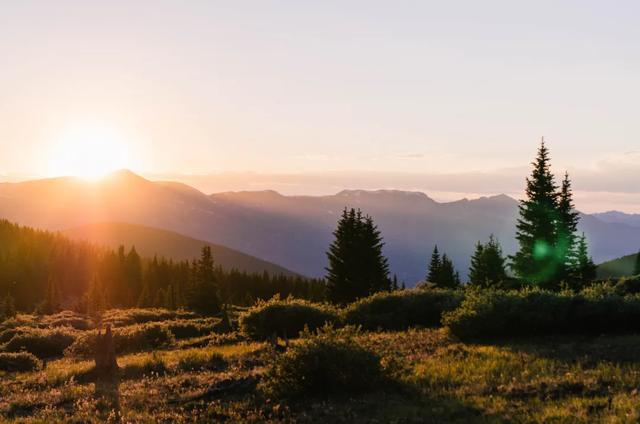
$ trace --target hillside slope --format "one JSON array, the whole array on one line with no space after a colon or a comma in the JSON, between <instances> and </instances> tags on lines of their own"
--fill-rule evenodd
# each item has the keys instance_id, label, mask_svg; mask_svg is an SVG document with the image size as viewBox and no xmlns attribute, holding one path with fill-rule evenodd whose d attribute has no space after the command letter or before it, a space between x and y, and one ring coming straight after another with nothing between
<instances>
[{"instance_id":1,"label":"hillside slope","mask_svg":"<svg viewBox=\"0 0 640 424\"><path fill-rule=\"evenodd\" d=\"M178 260L189 260L199 257L202 247L206 245L210 246L216 263L228 270L235 269L252 273L261 273L266 271L272 274L279 274L292 276L296 274L280 266L223 246L185 236L178 233L166 230L138 225L123 223L95 223L81 226L62 231L62 234L72 239L87 241L94 244L115 248L121 245L134 246L140 255L144 257L162 256Z\"/></svg>"},{"instance_id":2,"label":"hillside slope","mask_svg":"<svg viewBox=\"0 0 640 424\"><path fill-rule=\"evenodd\" d=\"M633 254L627 255L598 265L597 272L598 278L613 278L617 277L630 276L634 274L635 267L637 256L637 254Z\"/></svg>"}]
</instances>

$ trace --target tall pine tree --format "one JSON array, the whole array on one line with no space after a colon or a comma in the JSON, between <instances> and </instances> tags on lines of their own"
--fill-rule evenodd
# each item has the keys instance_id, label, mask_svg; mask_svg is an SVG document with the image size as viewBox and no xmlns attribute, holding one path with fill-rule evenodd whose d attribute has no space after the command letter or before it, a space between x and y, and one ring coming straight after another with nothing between
<instances>
[{"instance_id":1,"label":"tall pine tree","mask_svg":"<svg viewBox=\"0 0 640 424\"><path fill-rule=\"evenodd\" d=\"M557 222L555 251L559 262L556 279L567 281L578 266L577 260L576 243L576 235L579 218L579 215L574 206L572 196L571 184L568 173L565 172L558 201L558 217Z\"/></svg>"},{"instance_id":2,"label":"tall pine tree","mask_svg":"<svg viewBox=\"0 0 640 424\"><path fill-rule=\"evenodd\" d=\"M588 253L588 247L584 233L577 239L576 254L576 266L574 271L573 288L578 290L595 279L596 275L597 267Z\"/></svg>"},{"instance_id":3,"label":"tall pine tree","mask_svg":"<svg viewBox=\"0 0 640 424\"><path fill-rule=\"evenodd\" d=\"M380 233L370 216L364 217L360 210L350 209L345 208L334 232L334 240L327 253L329 264L327 268L327 289L329 300L335 303L344 304L369 295L377 291L390 290L391 284L387 260L383 255L382 250L384 244Z\"/></svg>"},{"instance_id":4,"label":"tall pine tree","mask_svg":"<svg viewBox=\"0 0 640 424\"><path fill-rule=\"evenodd\" d=\"M213 258L210 246L204 246L199 260L194 264L193 277L193 283L189 300L189 306L194 310L203 314L214 314L220 312L221 308L221 302L219 296L219 289L216 277Z\"/></svg>"},{"instance_id":5,"label":"tall pine tree","mask_svg":"<svg viewBox=\"0 0 640 424\"><path fill-rule=\"evenodd\" d=\"M428 272L426 278L426 282L436 283L438 279L439 274L441 265L441 260L437 245L435 245L428 268Z\"/></svg>"},{"instance_id":6,"label":"tall pine tree","mask_svg":"<svg viewBox=\"0 0 640 424\"><path fill-rule=\"evenodd\" d=\"M640 275L640 252L638 252L636 256L635 264L633 272L633 275Z\"/></svg>"},{"instance_id":7,"label":"tall pine tree","mask_svg":"<svg viewBox=\"0 0 640 424\"><path fill-rule=\"evenodd\" d=\"M485 287L504 288L507 280L505 265L505 258L503 257L502 248L498 242L492 234L486 244L478 242L474 254L471 259L471 266L469 272L469 283L474 286Z\"/></svg>"},{"instance_id":8,"label":"tall pine tree","mask_svg":"<svg viewBox=\"0 0 640 424\"><path fill-rule=\"evenodd\" d=\"M550 162L549 151L542 140L537 157L533 164L533 171L531 177L527 178L526 193L526 199L520 202L516 237L519 243L519 249L512 259L512 266L518 277L526 282L540 285L547 288L555 288L560 285L557 277L563 258L558 258L556 250L558 211L558 196L553 175L550 170Z\"/></svg>"},{"instance_id":9,"label":"tall pine tree","mask_svg":"<svg viewBox=\"0 0 640 424\"><path fill-rule=\"evenodd\" d=\"M460 279L458 274L455 270L453 263L446 254L443 254L435 283L436 287L443 288L457 288L460 284Z\"/></svg>"}]
</instances>

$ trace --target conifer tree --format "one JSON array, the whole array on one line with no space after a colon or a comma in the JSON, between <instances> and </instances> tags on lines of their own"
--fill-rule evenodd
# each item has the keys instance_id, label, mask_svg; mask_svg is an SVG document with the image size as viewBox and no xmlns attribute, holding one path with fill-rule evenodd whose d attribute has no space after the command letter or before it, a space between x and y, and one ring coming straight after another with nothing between
<instances>
[{"instance_id":1,"label":"conifer tree","mask_svg":"<svg viewBox=\"0 0 640 424\"><path fill-rule=\"evenodd\" d=\"M397 276L398 275L394 274L391 285L391 291L398 291L400 288L398 282Z\"/></svg>"},{"instance_id":2,"label":"conifer tree","mask_svg":"<svg viewBox=\"0 0 640 424\"><path fill-rule=\"evenodd\" d=\"M492 234L486 244L478 242L473 256L471 260L471 266L469 272L469 283L475 286L484 287L504 288L507 278L505 266L505 259L502 253L502 247Z\"/></svg>"},{"instance_id":3,"label":"conifer tree","mask_svg":"<svg viewBox=\"0 0 640 424\"><path fill-rule=\"evenodd\" d=\"M152 306L153 302L152 303L151 292L148 282L145 282L141 293L138 299L137 303L137 307L142 308L147 308Z\"/></svg>"},{"instance_id":4,"label":"conifer tree","mask_svg":"<svg viewBox=\"0 0 640 424\"><path fill-rule=\"evenodd\" d=\"M428 268L428 272L426 278L426 282L430 282L435 284L437 282L439 273L440 273L441 261L437 245L435 245Z\"/></svg>"},{"instance_id":5,"label":"conifer tree","mask_svg":"<svg viewBox=\"0 0 640 424\"><path fill-rule=\"evenodd\" d=\"M60 295L57 283L53 278L49 278L45 295L45 298L37 308L38 313L47 315L54 314L61 311L61 306Z\"/></svg>"},{"instance_id":6,"label":"conifer tree","mask_svg":"<svg viewBox=\"0 0 640 424\"><path fill-rule=\"evenodd\" d=\"M17 313L14 300L10 293L6 293L8 294L0 302L0 321L5 319L9 319L15 317Z\"/></svg>"},{"instance_id":7,"label":"conifer tree","mask_svg":"<svg viewBox=\"0 0 640 424\"><path fill-rule=\"evenodd\" d=\"M391 281L389 277L389 269L388 262L382 251L384 244L381 233L375 224L372 217L366 215L359 239L359 251L361 252L363 259L362 271L365 279L368 283L366 287L367 295L382 291L390 291L391 287Z\"/></svg>"},{"instance_id":8,"label":"conifer tree","mask_svg":"<svg viewBox=\"0 0 640 424\"><path fill-rule=\"evenodd\" d=\"M443 288L454 288L458 287L460 283L459 278L456 274L453 264L446 254L443 254L441 260L440 266L438 270L435 283L436 287Z\"/></svg>"},{"instance_id":9,"label":"conifer tree","mask_svg":"<svg viewBox=\"0 0 640 424\"><path fill-rule=\"evenodd\" d=\"M194 272L194 282L188 305L195 311L205 314L214 314L220 312L221 304L219 297L219 289L216 278L213 259L210 246L204 246L199 260L195 263Z\"/></svg>"},{"instance_id":10,"label":"conifer tree","mask_svg":"<svg viewBox=\"0 0 640 424\"><path fill-rule=\"evenodd\" d=\"M527 178L526 193L526 199L520 202L516 237L519 243L519 249L512 259L512 266L518 277L528 283L538 284L544 287L552 288L559 283L557 280L559 264L563 260L558 258L555 249L557 237L558 205L558 196L554 179L550 169L550 162L549 151L542 140L536 159L533 164L533 169L531 177Z\"/></svg>"},{"instance_id":11,"label":"conifer tree","mask_svg":"<svg viewBox=\"0 0 640 424\"><path fill-rule=\"evenodd\" d=\"M640 252L638 252L638 253L636 256L635 264L634 268L633 275L640 275Z\"/></svg>"},{"instance_id":12,"label":"conifer tree","mask_svg":"<svg viewBox=\"0 0 640 424\"><path fill-rule=\"evenodd\" d=\"M484 286L488 278L488 274L486 264L484 258L484 246L479 240L476 244L474 252L471 258L469 273L469 284L476 286Z\"/></svg>"},{"instance_id":13,"label":"conifer tree","mask_svg":"<svg viewBox=\"0 0 640 424\"><path fill-rule=\"evenodd\" d=\"M335 303L344 304L369 295L377 291L390 290L391 284L388 267L387 259L383 256L382 249L384 245L381 235L370 216L364 217L360 210L350 209L345 208L334 232L334 239L327 253L329 264L327 268L327 291L329 299Z\"/></svg>"},{"instance_id":14,"label":"conifer tree","mask_svg":"<svg viewBox=\"0 0 640 424\"><path fill-rule=\"evenodd\" d=\"M592 281L596 278L596 273L597 267L588 253L588 249L585 235L583 234L577 239L576 256L576 264L574 284L574 289L579 289Z\"/></svg>"},{"instance_id":15,"label":"conifer tree","mask_svg":"<svg viewBox=\"0 0 640 424\"><path fill-rule=\"evenodd\" d=\"M571 185L568 173L565 172L558 201L558 213L555 249L559 264L558 270L556 278L560 280L568 280L577 266L576 247L576 235L579 218L579 214L575 211L575 207L573 203Z\"/></svg>"},{"instance_id":16,"label":"conifer tree","mask_svg":"<svg viewBox=\"0 0 640 424\"><path fill-rule=\"evenodd\" d=\"M87 313L91 316L95 318L99 317L104 310L106 310L107 306L105 291L96 275L92 280L89 290L87 294Z\"/></svg>"}]
</instances>

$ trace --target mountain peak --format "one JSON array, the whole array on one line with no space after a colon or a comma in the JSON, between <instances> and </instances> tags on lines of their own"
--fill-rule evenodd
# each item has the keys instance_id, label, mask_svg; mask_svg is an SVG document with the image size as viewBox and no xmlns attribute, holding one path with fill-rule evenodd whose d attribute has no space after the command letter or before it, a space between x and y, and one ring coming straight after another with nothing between
<instances>
[{"instance_id":1,"label":"mountain peak","mask_svg":"<svg viewBox=\"0 0 640 424\"><path fill-rule=\"evenodd\" d=\"M128 169L120 169L113 172L104 177L104 181L114 181L131 183L136 182L148 182L148 180Z\"/></svg>"},{"instance_id":2,"label":"mountain peak","mask_svg":"<svg viewBox=\"0 0 640 424\"><path fill-rule=\"evenodd\" d=\"M404 199L411 199L427 200L434 201L423 192L415 191L410 191L387 189L373 190L351 189L346 189L337 193L335 197L349 197L354 198L368 196L377 196L400 197Z\"/></svg>"}]
</instances>

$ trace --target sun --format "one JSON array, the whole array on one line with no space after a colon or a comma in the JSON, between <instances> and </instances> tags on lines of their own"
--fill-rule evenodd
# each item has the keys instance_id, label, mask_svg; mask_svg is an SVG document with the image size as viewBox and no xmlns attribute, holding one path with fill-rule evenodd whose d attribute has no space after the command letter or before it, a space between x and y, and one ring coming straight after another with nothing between
<instances>
[{"instance_id":1,"label":"sun","mask_svg":"<svg viewBox=\"0 0 640 424\"><path fill-rule=\"evenodd\" d=\"M80 125L66 130L54 144L50 157L50 173L57 176L66 175L75 176L90 180L99 179L112 172L121 169L131 167L130 151L124 138L116 131L110 128L97 125Z\"/></svg>"}]
</instances>

